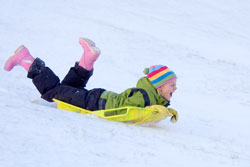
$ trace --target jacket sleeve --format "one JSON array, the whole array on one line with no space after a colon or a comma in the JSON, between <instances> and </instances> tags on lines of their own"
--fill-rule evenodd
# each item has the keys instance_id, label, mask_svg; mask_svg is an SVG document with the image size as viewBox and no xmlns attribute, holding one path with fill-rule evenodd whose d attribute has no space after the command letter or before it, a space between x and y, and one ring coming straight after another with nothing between
<instances>
[{"instance_id":1,"label":"jacket sleeve","mask_svg":"<svg viewBox=\"0 0 250 167\"><path fill-rule=\"evenodd\" d=\"M127 100L125 100L123 105L126 106L133 106L142 107L149 106L150 104L150 100L148 94L144 89L136 88L132 88L126 99Z\"/></svg>"}]
</instances>

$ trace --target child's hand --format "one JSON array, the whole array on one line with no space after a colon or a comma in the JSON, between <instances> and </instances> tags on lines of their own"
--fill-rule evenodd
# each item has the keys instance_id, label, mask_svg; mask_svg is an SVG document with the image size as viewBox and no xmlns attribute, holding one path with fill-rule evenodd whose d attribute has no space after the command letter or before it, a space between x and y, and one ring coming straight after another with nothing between
<instances>
[{"instance_id":1,"label":"child's hand","mask_svg":"<svg viewBox=\"0 0 250 167\"><path fill-rule=\"evenodd\" d=\"M178 115L177 111L171 108L168 108L169 114L170 118L171 117L170 121L173 123L176 123L178 119Z\"/></svg>"}]
</instances>

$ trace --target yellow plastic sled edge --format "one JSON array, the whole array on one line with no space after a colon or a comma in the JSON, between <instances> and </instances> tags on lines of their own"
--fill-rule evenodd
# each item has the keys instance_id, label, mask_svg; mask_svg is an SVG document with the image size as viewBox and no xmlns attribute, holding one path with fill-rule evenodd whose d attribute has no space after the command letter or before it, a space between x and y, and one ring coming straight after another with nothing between
<instances>
[{"instance_id":1,"label":"yellow plastic sled edge","mask_svg":"<svg viewBox=\"0 0 250 167\"><path fill-rule=\"evenodd\" d=\"M60 109L78 113L83 114L90 114L98 116L98 117L112 121L125 122L127 123L138 124L146 122L152 122L159 121L166 118L169 115L166 113L164 113L160 111L149 108L133 107L129 106L127 107L123 107L110 109L91 111L87 110L56 99L52 99L57 103L57 108Z\"/></svg>"}]
</instances>

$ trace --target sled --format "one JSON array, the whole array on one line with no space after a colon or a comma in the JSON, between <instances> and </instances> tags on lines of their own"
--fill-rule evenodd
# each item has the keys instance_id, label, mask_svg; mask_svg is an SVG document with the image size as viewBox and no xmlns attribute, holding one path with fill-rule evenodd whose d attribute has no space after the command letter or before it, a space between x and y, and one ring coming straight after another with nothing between
<instances>
[{"instance_id":1,"label":"sled","mask_svg":"<svg viewBox=\"0 0 250 167\"><path fill-rule=\"evenodd\" d=\"M56 99L52 99L57 103L57 108L60 109L74 112L82 114L90 114L95 115L98 117L112 121L115 121L129 123L136 125L137 124L148 122L154 122L159 121L165 119L168 115L168 113L149 108L135 107L130 106L110 109L91 111L87 110Z\"/></svg>"}]
</instances>

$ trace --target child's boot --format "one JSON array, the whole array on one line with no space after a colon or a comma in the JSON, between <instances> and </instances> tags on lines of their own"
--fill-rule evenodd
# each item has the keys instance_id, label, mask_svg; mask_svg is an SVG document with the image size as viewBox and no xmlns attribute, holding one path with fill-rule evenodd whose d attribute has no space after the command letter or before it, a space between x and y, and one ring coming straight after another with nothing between
<instances>
[{"instance_id":1,"label":"child's boot","mask_svg":"<svg viewBox=\"0 0 250 167\"><path fill-rule=\"evenodd\" d=\"M89 71L91 71L93 68L94 63L97 59L99 57L100 53L101 52L99 48L97 48L94 42L89 39L85 38L82 38L82 36L79 40L80 45L83 47L84 51L84 52L79 63L79 67L80 66L84 68Z\"/></svg>"},{"instance_id":2,"label":"child's boot","mask_svg":"<svg viewBox=\"0 0 250 167\"><path fill-rule=\"evenodd\" d=\"M35 59L32 57L27 48L23 45L22 45L18 47L15 52L13 56L12 56L6 61L4 69L7 71L11 71L13 67L17 66L18 65L22 66L27 72L28 72L31 65Z\"/></svg>"}]
</instances>

